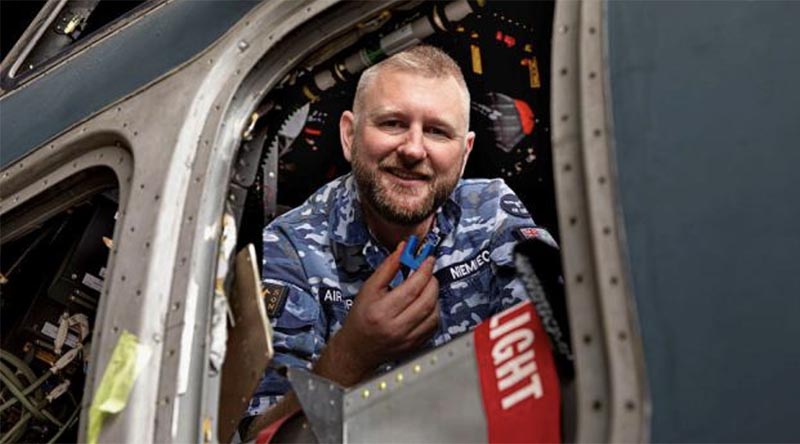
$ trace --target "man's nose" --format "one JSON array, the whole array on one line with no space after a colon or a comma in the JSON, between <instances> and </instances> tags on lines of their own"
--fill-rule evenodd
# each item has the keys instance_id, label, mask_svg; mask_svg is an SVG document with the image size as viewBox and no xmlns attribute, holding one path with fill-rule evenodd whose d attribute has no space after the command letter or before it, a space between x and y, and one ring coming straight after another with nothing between
<instances>
[{"instance_id":1,"label":"man's nose","mask_svg":"<svg viewBox=\"0 0 800 444\"><path fill-rule=\"evenodd\" d=\"M406 160L415 162L424 159L427 155L427 151L425 145L423 130L413 124L406 133L406 137L402 144L397 149L399 155Z\"/></svg>"}]
</instances>

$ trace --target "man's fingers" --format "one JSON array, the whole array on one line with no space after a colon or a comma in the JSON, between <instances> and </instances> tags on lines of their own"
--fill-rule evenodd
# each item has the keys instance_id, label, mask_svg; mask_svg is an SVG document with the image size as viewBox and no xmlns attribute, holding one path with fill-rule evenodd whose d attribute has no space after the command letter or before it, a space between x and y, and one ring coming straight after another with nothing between
<instances>
[{"instance_id":1,"label":"man's fingers","mask_svg":"<svg viewBox=\"0 0 800 444\"><path fill-rule=\"evenodd\" d=\"M429 311L425 317L413 329L408 336L409 338L413 338L413 347L415 348L425 343L436 331L439 325L440 313L438 302L438 300L433 309Z\"/></svg>"},{"instance_id":2,"label":"man's fingers","mask_svg":"<svg viewBox=\"0 0 800 444\"><path fill-rule=\"evenodd\" d=\"M399 324L404 326L405 331L411 332L427 319L431 313L438 311L438 281L432 276L420 292L397 317Z\"/></svg>"},{"instance_id":3,"label":"man's fingers","mask_svg":"<svg viewBox=\"0 0 800 444\"><path fill-rule=\"evenodd\" d=\"M396 248L377 268L365 284L366 287L368 283L370 290L384 289L387 288L397 273L400 267L400 257L403 249L406 243L405 241L401 241Z\"/></svg>"},{"instance_id":4,"label":"man's fingers","mask_svg":"<svg viewBox=\"0 0 800 444\"><path fill-rule=\"evenodd\" d=\"M434 258L430 257L424 260L420 267L416 270L402 283L396 287L387 295L390 300L389 308L393 314L398 314L405 310L419 295L431 279L435 260Z\"/></svg>"}]
</instances>

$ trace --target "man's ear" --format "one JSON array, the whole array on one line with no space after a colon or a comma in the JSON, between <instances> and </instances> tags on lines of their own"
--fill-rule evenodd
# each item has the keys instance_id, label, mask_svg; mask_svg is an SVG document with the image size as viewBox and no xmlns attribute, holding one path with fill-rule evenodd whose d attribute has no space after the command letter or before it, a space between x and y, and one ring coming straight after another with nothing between
<instances>
[{"instance_id":1,"label":"man's ear","mask_svg":"<svg viewBox=\"0 0 800 444\"><path fill-rule=\"evenodd\" d=\"M461 175L463 175L468 159L473 147L475 138L475 134L473 131L469 131L466 136L465 141L465 152L463 157L463 161L461 169Z\"/></svg>"},{"instance_id":2,"label":"man's ear","mask_svg":"<svg viewBox=\"0 0 800 444\"><path fill-rule=\"evenodd\" d=\"M340 118L340 139L344 157L349 162L351 162L352 154L352 145L355 134L355 115L350 111L344 111Z\"/></svg>"}]
</instances>

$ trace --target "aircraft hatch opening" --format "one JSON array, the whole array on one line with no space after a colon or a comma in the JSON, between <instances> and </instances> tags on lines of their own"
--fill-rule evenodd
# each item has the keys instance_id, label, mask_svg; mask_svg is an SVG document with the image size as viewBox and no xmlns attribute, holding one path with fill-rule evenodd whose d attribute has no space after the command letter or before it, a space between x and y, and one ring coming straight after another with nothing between
<instances>
[{"instance_id":1,"label":"aircraft hatch opening","mask_svg":"<svg viewBox=\"0 0 800 444\"><path fill-rule=\"evenodd\" d=\"M0 353L0 418L1 442L76 442L82 401L90 360L91 343L107 269L108 257L113 245L113 236L118 206L118 191L108 183L115 180L109 169L97 168L78 174L74 180L62 182L5 214L0 222L4 228L0 261L0 311L2 318ZM70 193L71 185L82 181L84 189L92 181L96 186L87 193ZM30 219L31 214L44 214L49 212L55 213L45 218ZM68 208L56 208L68 201Z\"/></svg>"},{"instance_id":2,"label":"aircraft hatch opening","mask_svg":"<svg viewBox=\"0 0 800 444\"><path fill-rule=\"evenodd\" d=\"M340 146L339 121L342 112L351 108L360 71L407 46L422 43L444 49L460 66L471 93L470 130L477 132L476 142L465 171L464 178L503 178L532 214L537 225L559 239L551 149L550 104L551 43L554 14L554 2L407 2L368 13L348 29L323 41L306 42L308 53L273 86L251 114L232 176L228 209L239 223L237 251L253 243L259 265L272 259L262 256L262 229L277 216L302 204L312 193L330 181L351 171ZM478 381L473 363L476 347L472 334L466 334L395 369L392 373L336 394L353 408L345 408L340 423L350 424L350 439L386 439L449 441L469 438L457 433L458 425L471 424L464 433L486 433ZM534 300L531 307L553 327L549 333L561 388L561 437L567 441L574 440L574 372L560 251L536 241L519 243L517 269L530 295L544 288L547 299ZM365 426L388 409L430 411L443 403L460 405L452 415L424 423L397 421L378 428ZM317 428L314 423L322 412L305 411L315 435L342 440L341 430ZM238 97L246 97L266 87L246 80ZM315 382L290 370L288 376L292 383L315 387ZM297 394L308 403L325 395L311 391ZM268 53L255 70L275 65ZM304 39L299 31L289 40L293 45ZM295 428L291 439L309 439L309 434L295 435ZM259 76L253 71L250 80Z\"/></svg>"}]
</instances>

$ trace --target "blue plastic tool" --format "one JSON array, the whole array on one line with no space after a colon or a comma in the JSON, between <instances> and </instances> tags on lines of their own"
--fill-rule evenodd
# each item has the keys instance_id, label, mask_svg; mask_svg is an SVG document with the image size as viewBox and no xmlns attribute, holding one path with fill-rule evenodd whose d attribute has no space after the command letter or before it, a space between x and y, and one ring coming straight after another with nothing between
<instances>
[{"instance_id":1,"label":"blue plastic tool","mask_svg":"<svg viewBox=\"0 0 800 444\"><path fill-rule=\"evenodd\" d=\"M428 242L424 243L418 255L416 255L418 240L415 235L410 235L407 241L407 243L402 253L401 252L400 262L413 270L418 269L426 257L433 251L434 245Z\"/></svg>"}]
</instances>

